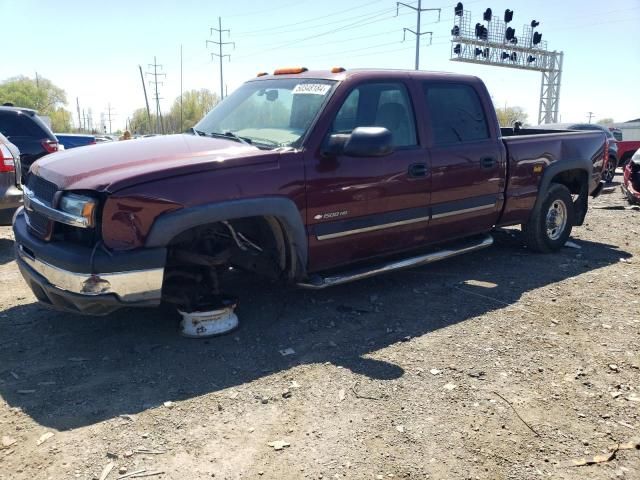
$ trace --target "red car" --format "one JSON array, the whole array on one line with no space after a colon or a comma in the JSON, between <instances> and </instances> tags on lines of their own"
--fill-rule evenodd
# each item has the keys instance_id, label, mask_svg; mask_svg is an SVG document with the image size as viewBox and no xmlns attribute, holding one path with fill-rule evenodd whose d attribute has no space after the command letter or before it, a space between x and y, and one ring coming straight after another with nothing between
<instances>
[{"instance_id":1,"label":"red car","mask_svg":"<svg viewBox=\"0 0 640 480\"><path fill-rule=\"evenodd\" d=\"M624 170L622 189L631 203L640 204L640 149L634 153Z\"/></svg>"},{"instance_id":2,"label":"red car","mask_svg":"<svg viewBox=\"0 0 640 480\"><path fill-rule=\"evenodd\" d=\"M634 154L634 153L640 149L640 141L631 141L623 140L617 142L618 150L619 166L623 167L627 164Z\"/></svg>"}]
</instances>

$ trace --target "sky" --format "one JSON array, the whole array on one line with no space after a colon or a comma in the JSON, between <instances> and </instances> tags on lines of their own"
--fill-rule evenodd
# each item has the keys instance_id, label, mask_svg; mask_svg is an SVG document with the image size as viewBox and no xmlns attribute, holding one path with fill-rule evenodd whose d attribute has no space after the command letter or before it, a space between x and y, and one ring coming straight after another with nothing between
<instances>
[{"instance_id":1,"label":"sky","mask_svg":"<svg viewBox=\"0 0 640 480\"><path fill-rule=\"evenodd\" d=\"M183 52L183 90L206 88L220 93L219 62L211 55L218 47L205 42L219 39L209 35L221 16L224 33L225 52L231 55L223 61L224 82L229 93L259 72L271 71L280 66L301 65L310 69L348 68L414 68L415 38L409 35L403 43L403 27L416 28L416 12L401 6L397 17L395 0L277 0L257 2L246 0L187 0L175 1L153 0L103 1L81 0L0 0L1 40L0 81L19 75L46 77L65 90L77 125L76 97L83 109L91 108L95 124L111 105L113 131L123 127L134 110L145 106L138 64L148 73L155 56L166 76L159 87L162 111L167 111L180 92L180 48ZM471 0L462 3L478 22L487 6L500 17L506 8L514 10L513 26L519 31L534 18L550 50L565 52L560 100L560 121L565 122L587 121L588 112L593 112L593 122L603 118L624 121L640 117L640 42L637 27L640 22L640 0L509 0ZM422 31L433 31L432 45L427 34L422 37L420 69L477 75L484 80L497 106L521 106L529 114L529 123L537 124L541 73L449 61L455 2L444 0L422 0L422 8L442 8L440 22L437 12L423 12Z\"/></svg>"}]
</instances>

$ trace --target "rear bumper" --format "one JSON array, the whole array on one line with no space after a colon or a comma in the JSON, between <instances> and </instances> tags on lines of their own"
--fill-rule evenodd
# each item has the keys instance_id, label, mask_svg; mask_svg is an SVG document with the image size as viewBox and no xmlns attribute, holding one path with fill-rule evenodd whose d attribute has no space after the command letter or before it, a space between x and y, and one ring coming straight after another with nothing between
<instances>
[{"instance_id":1,"label":"rear bumper","mask_svg":"<svg viewBox=\"0 0 640 480\"><path fill-rule=\"evenodd\" d=\"M96 315L104 315L123 307L134 306L155 306L160 303L166 253L166 249L146 249L135 252L106 252L68 244L41 241L28 233L23 213L19 211L14 221L16 260L23 276L37 298L41 302L63 310Z\"/></svg>"}]
</instances>

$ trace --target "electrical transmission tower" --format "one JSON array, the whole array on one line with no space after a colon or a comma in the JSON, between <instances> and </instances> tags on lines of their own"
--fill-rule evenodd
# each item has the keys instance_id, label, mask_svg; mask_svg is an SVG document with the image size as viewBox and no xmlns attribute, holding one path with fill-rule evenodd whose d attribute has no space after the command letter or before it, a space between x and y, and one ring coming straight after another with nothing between
<instances>
[{"instance_id":1,"label":"electrical transmission tower","mask_svg":"<svg viewBox=\"0 0 640 480\"><path fill-rule=\"evenodd\" d=\"M223 54L223 47L226 45L232 45L235 50L235 42L222 42L222 33L226 32L229 37L230 35L230 29L222 29L221 17L219 17L219 28L210 28L210 35L213 35L214 31L218 33L218 41L206 40L207 47L209 43L217 45L219 49L219 53L211 53L211 57L219 57L220 79L220 95L221 101L224 97L223 66L223 58L227 57L230 62L231 56L228 54Z\"/></svg>"},{"instance_id":2,"label":"electrical transmission tower","mask_svg":"<svg viewBox=\"0 0 640 480\"><path fill-rule=\"evenodd\" d=\"M421 32L421 13L429 11L438 11L438 22L440 21L441 9L439 8L422 8L422 0L418 0L418 4L417 7L400 2L397 2L397 9L396 16L398 16L400 5L411 9L417 12L417 25L415 31L409 28L403 28L403 41L405 40L407 31L414 34L416 37L415 62L415 70L419 70L420 56L420 40L422 35L429 34L430 36L430 43L431 45L433 32L430 31L426 32Z\"/></svg>"},{"instance_id":3,"label":"electrical transmission tower","mask_svg":"<svg viewBox=\"0 0 640 480\"><path fill-rule=\"evenodd\" d=\"M157 64L157 58L154 55L154 64L149 64L149 68L153 67L153 72L145 72L149 75L153 75L153 80L150 81L149 84L154 86L155 90L155 96L153 97L156 102L156 133L160 133L164 134L164 126L162 120L160 105L159 101L162 99L159 95L158 90L158 85L163 85L164 82L158 81L158 76L163 76L166 78L166 73L158 73L158 68L162 69L163 65Z\"/></svg>"}]
</instances>

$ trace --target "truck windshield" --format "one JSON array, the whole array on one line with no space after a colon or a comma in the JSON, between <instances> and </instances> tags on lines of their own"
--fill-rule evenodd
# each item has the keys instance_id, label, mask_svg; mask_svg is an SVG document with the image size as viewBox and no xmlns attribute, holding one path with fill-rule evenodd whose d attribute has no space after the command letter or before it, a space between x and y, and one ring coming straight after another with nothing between
<instances>
[{"instance_id":1,"label":"truck windshield","mask_svg":"<svg viewBox=\"0 0 640 480\"><path fill-rule=\"evenodd\" d=\"M202 134L214 136L223 135L250 143L260 148L298 147L335 85L335 81L319 79L297 79L288 78L247 82L218 105L193 127L193 131Z\"/></svg>"}]
</instances>

